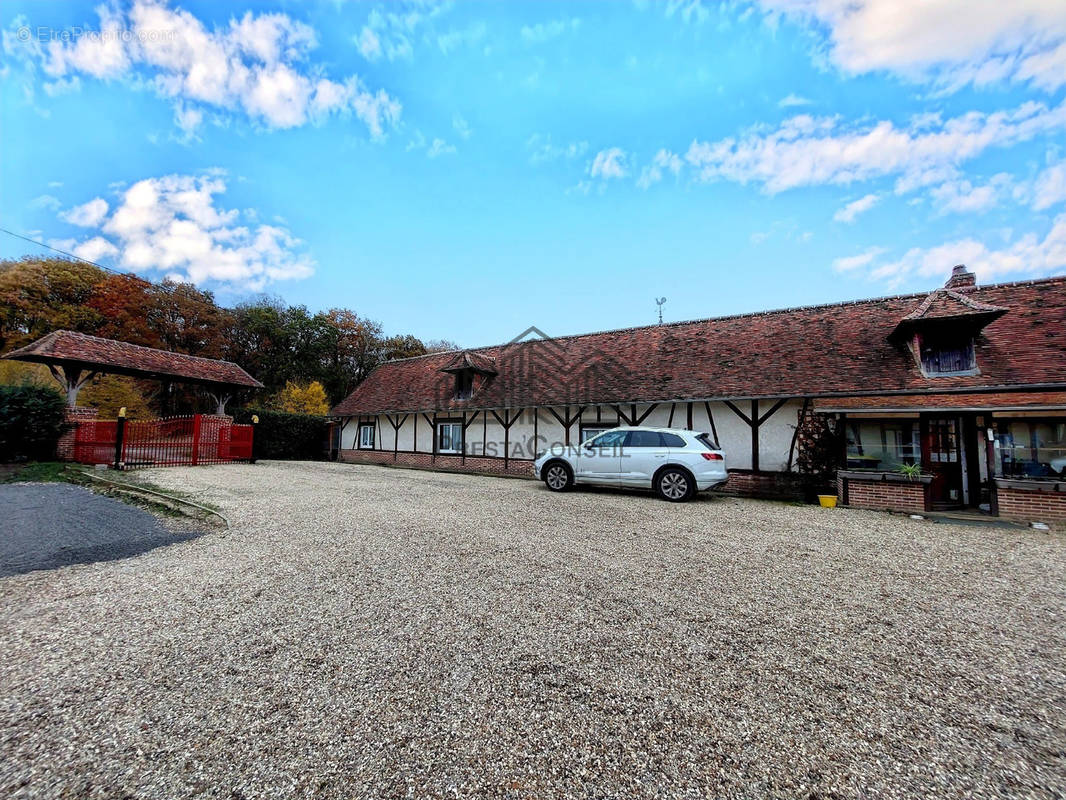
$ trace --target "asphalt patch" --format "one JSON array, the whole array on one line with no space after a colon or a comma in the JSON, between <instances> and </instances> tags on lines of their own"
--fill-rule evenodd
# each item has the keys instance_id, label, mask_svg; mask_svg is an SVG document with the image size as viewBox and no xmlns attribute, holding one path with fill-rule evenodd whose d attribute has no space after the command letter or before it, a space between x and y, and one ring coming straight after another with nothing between
<instances>
[{"instance_id":1,"label":"asphalt patch","mask_svg":"<svg viewBox=\"0 0 1066 800\"><path fill-rule=\"evenodd\" d=\"M0 578L40 570L47 570L73 565L128 558L164 546L197 538L203 531L171 528L149 512L82 488L65 484L0 484Z\"/></svg>"}]
</instances>

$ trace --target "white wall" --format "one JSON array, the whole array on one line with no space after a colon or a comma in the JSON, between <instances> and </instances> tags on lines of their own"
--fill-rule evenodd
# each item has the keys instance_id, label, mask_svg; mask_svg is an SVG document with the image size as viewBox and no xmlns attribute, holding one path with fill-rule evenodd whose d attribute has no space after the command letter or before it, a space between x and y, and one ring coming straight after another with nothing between
<instances>
[{"instance_id":1,"label":"white wall","mask_svg":"<svg viewBox=\"0 0 1066 800\"><path fill-rule=\"evenodd\" d=\"M512 458L532 458L534 430L537 435L536 452L565 445L565 429L547 408L536 410L524 410L509 431L508 444ZM760 469L764 471L783 471L786 467L789 453L802 402L789 400L759 428ZM713 426L731 469L751 469L751 427L723 402L710 402L709 406L714 422ZM505 430L490 412L480 413L466 430L466 451L468 455L504 456ZM411 414L399 429L398 450L405 451L432 452L434 434L425 418L419 416L415 441L415 415ZM383 415L378 418L377 450L392 451L394 444L393 427ZM670 421L671 403L664 403L653 409L640 424L665 428ZM570 427L570 443L576 445L580 440L580 425L597 423L597 409L590 407ZM712 432L704 402L693 402L693 428L699 431ZM357 448L358 420L353 417L342 432L342 449ZM673 428L687 427L687 402L674 403ZM604 424L616 423L618 416L612 407L602 407L599 417ZM734 404L747 416L751 411L751 401L740 401ZM758 413L765 414L776 401L761 400ZM648 410L649 404L637 404L637 418ZM631 404L620 406L625 415L631 414ZM555 408L561 418L565 409ZM442 412L439 417L453 416ZM570 415L578 409L570 407Z\"/></svg>"}]
</instances>

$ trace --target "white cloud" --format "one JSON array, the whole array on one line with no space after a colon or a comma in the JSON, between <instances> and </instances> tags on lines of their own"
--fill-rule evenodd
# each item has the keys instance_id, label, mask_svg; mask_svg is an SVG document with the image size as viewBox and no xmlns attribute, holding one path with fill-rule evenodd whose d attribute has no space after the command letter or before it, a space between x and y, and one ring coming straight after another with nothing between
<instances>
[{"instance_id":1,"label":"white cloud","mask_svg":"<svg viewBox=\"0 0 1066 800\"><path fill-rule=\"evenodd\" d=\"M985 244L972 238L966 238L930 248L912 248L900 259L877 267L870 272L871 277L894 286L913 276L928 278L942 276L951 265L962 263L976 273L980 282L1048 275L1066 270L1066 213L1055 219L1048 233L1043 237L1030 233L1000 249L991 249Z\"/></svg>"},{"instance_id":2,"label":"white cloud","mask_svg":"<svg viewBox=\"0 0 1066 800\"><path fill-rule=\"evenodd\" d=\"M663 170L667 170L676 177L680 174L683 164L680 156L665 149L660 149L653 158L652 163L644 167L636 183L639 188L646 189L661 180L663 175Z\"/></svg>"},{"instance_id":3,"label":"white cloud","mask_svg":"<svg viewBox=\"0 0 1066 800\"><path fill-rule=\"evenodd\" d=\"M43 194L31 200L28 205L32 209L42 209L54 211L58 210L62 205L60 200L54 196L49 194Z\"/></svg>"},{"instance_id":4,"label":"white cloud","mask_svg":"<svg viewBox=\"0 0 1066 800\"><path fill-rule=\"evenodd\" d=\"M385 57L388 61L407 60L413 58L415 43L421 38L432 40L430 33L434 21L449 11L451 7L450 3L431 0L397 0L373 8L368 15L366 23L353 41L366 60L375 61Z\"/></svg>"},{"instance_id":5,"label":"white cloud","mask_svg":"<svg viewBox=\"0 0 1066 800\"><path fill-rule=\"evenodd\" d=\"M453 128L460 137L465 140L470 138L473 131L469 124L461 114L455 112L452 122Z\"/></svg>"},{"instance_id":6,"label":"white cloud","mask_svg":"<svg viewBox=\"0 0 1066 800\"><path fill-rule=\"evenodd\" d=\"M87 203L77 206L59 215L63 220L80 227L97 227L107 215L109 208L107 201L102 198L95 198Z\"/></svg>"},{"instance_id":7,"label":"white cloud","mask_svg":"<svg viewBox=\"0 0 1066 800\"><path fill-rule=\"evenodd\" d=\"M104 257L115 258L119 266L138 272L155 271L199 284L217 282L242 291L259 291L273 281L304 278L313 273L314 263L301 249L302 243L280 225L255 224L255 216L217 207L215 197L227 189L223 172L214 171L199 175L171 175L138 181L123 192L119 203L109 214L106 201L98 198L72 210L64 218L76 216L85 227L96 227L101 232L86 240L63 242L76 255L94 261Z\"/></svg>"},{"instance_id":8,"label":"white cloud","mask_svg":"<svg viewBox=\"0 0 1066 800\"><path fill-rule=\"evenodd\" d=\"M539 44L558 37L570 32L575 32L579 29L581 22L580 18L564 18L544 23L540 23L530 26L522 26L520 33L522 40L527 44Z\"/></svg>"},{"instance_id":9,"label":"white cloud","mask_svg":"<svg viewBox=\"0 0 1066 800\"><path fill-rule=\"evenodd\" d=\"M878 202L879 198L876 194L868 194L860 198L847 204L836 212L833 217L834 221L842 222L850 224L861 214L869 210Z\"/></svg>"},{"instance_id":10,"label":"white cloud","mask_svg":"<svg viewBox=\"0 0 1066 800\"><path fill-rule=\"evenodd\" d=\"M739 138L732 137L714 142L693 141L684 157L702 181L722 179L743 183L760 183L769 194L800 186L850 183L887 176L897 176L897 193L956 178L959 165L992 147L1003 147L1066 128L1066 101L1050 108L1040 103L1028 102L1011 111L970 112L937 124L926 117L914 119L904 128L885 121L862 125L843 125L838 118L817 118L806 115L795 116L768 133L757 126Z\"/></svg>"},{"instance_id":11,"label":"white cloud","mask_svg":"<svg viewBox=\"0 0 1066 800\"><path fill-rule=\"evenodd\" d=\"M929 193L942 213L973 213L987 210L997 205L1001 194L1010 188L1012 181L1010 175L1001 172L984 185L974 185L971 181L963 179L948 181L931 189Z\"/></svg>"},{"instance_id":12,"label":"white cloud","mask_svg":"<svg viewBox=\"0 0 1066 800\"><path fill-rule=\"evenodd\" d=\"M589 175L594 178L598 177L606 180L623 178L628 176L627 155L621 148L614 147L598 151L589 169Z\"/></svg>"},{"instance_id":13,"label":"white cloud","mask_svg":"<svg viewBox=\"0 0 1066 800\"><path fill-rule=\"evenodd\" d=\"M436 37L437 46L443 55L447 55L461 48L471 46L480 42L487 33L487 25L483 22L477 21L464 28L452 29Z\"/></svg>"},{"instance_id":14,"label":"white cloud","mask_svg":"<svg viewBox=\"0 0 1066 800\"><path fill-rule=\"evenodd\" d=\"M810 105L811 101L804 97L794 94L790 94L778 101L778 106L782 108L789 108Z\"/></svg>"},{"instance_id":15,"label":"white cloud","mask_svg":"<svg viewBox=\"0 0 1066 800\"><path fill-rule=\"evenodd\" d=\"M582 141L570 142L564 145L557 145L553 143L550 134L534 134L526 141L526 146L530 153L530 163L534 165L550 162L560 159L571 160L584 155L588 149L588 141Z\"/></svg>"},{"instance_id":16,"label":"white cloud","mask_svg":"<svg viewBox=\"0 0 1066 800\"><path fill-rule=\"evenodd\" d=\"M369 60L374 61L378 60L382 54L382 48L380 39L373 29L368 26L364 26L360 34L356 39L356 43L361 54Z\"/></svg>"},{"instance_id":17,"label":"white cloud","mask_svg":"<svg viewBox=\"0 0 1066 800\"><path fill-rule=\"evenodd\" d=\"M1066 161L1062 161L1047 168L1034 181L1032 207L1036 210L1043 210L1059 203L1066 202Z\"/></svg>"},{"instance_id":18,"label":"white cloud","mask_svg":"<svg viewBox=\"0 0 1066 800\"><path fill-rule=\"evenodd\" d=\"M435 138L427 150L427 157L432 159L447 154L451 154L456 152L455 146L449 144L444 140L440 138Z\"/></svg>"},{"instance_id":19,"label":"white cloud","mask_svg":"<svg viewBox=\"0 0 1066 800\"><path fill-rule=\"evenodd\" d=\"M1026 82L1050 92L1066 84L1066 5L1060 0L935 0L902 4L897 0L759 0L766 9L813 23L820 30L828 30L828 57L844 71L855 74L879 70L893 71L913 81L932 81L949 91L968 84L979 86L1002 80Z\"/></svg>"},{"instance_id":20,"label":"white cloud","mask_svg":"<svg viewBox=\"0 0 1066 800\"><path fill-rule=\"evenodd\" d=\"M846 272L870 265L879 255L887 251L883 247L872 247L861 253L853 256L837 258L832 263L833 269L839 272Z\"/></svg>"},{"instance_id":21,"label":"white cloud","mask_svg":"<svg viewBox=\"0 0 1066 800\"><path fill-rule=\"evenodd\" d=\"M240 114L268 128L289 128L322 121L326 116L355 114L376 138L399 119L401 104L382 90L375 92L365 87L356 75L337 81L324 76L324 68L308 60L317 43L314 29L282 13L245 14L211 30L189 11L169 7L164 0L136 0L125 14L103 5L98 7L99 33L53 39L44 48L32 40L19 47L18 54L43 70L51 81L44 88L70 87L81 76L128 80L132 85L147 84L175 104L175 121L188 138L201 125L205 109L221 115ZM5 50L11 51L16 44L5 32Z\"/></svg>"}]
</instances>

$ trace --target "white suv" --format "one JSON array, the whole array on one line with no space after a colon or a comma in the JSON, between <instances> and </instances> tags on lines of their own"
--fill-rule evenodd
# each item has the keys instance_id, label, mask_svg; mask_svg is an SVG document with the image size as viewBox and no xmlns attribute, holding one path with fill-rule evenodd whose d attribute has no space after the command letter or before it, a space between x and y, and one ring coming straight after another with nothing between
<instances>
[{"instance_id":1,"label":"white suv","mask_svg":"<svg viewBox=\"0 0 1066 800\"><path fill-rule=\"evenodd\" d=\"M680 502L690 499L697 492L721 486L727 481L726 463L723 452L710 434L678 429L638 427L620 427L602 433L578 446L555 446L534 460L534 475L554 491L566 491L576 484L593 484L609 486L652 488L665 500Z\"/></svg>"}]
</instances>

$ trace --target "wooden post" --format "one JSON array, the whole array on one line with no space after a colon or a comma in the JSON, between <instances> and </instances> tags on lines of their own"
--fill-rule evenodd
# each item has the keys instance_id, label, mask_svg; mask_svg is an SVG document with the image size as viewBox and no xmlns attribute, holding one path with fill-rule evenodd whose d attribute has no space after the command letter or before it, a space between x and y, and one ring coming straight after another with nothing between
<instances>
[{"instance_id":1,"label":"wooden post","mask_svg":"<svg viewBox=\"0 0 1066 800\"><path fill-rule=\"evenodd\" d=\"M191 462L194 466L198 464L201 435L201 414L195 414L193 418L192 451Z\"/></svg>"}]
</instances>

